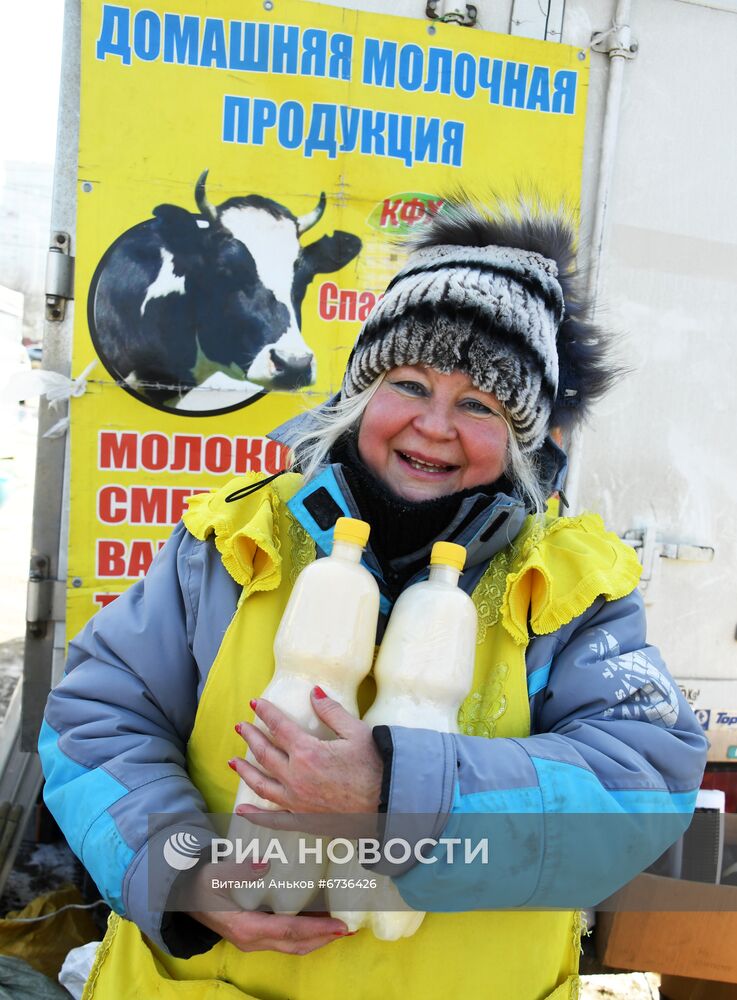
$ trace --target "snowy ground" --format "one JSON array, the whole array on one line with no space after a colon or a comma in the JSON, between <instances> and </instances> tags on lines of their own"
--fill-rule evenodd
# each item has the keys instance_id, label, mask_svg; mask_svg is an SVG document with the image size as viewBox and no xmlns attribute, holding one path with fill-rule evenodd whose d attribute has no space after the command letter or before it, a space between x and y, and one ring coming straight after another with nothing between
<instances>
[{"instance_id":1,"label":"snowy ground","mask_svg":"<svg viewBox=\"0 0 737 1000\"><path fill-rule=\"evenodd\" d=\"M599 975L582 977L583 981L579 1000L600 1000L600 998L616 998L616 1000L651 1000L660 996L659 990L660 976L650 973L633 973L633 974Z\"/></svg>"}]
</instances>

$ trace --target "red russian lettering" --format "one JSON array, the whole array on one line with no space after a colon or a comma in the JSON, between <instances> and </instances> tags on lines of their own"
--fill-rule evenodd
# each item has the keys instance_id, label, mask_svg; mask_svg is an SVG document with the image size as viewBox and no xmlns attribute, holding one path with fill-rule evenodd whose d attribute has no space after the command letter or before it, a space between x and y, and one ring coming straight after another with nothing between
<instances>
[{"instance_id":1,"label":"red russian lettering","mask_svg":"<svg viewBox=\"0 0 737 1000\"><path fill-rule=\"evenodd\" d=\"M133 578L141 577L147 572L153 560L155 552L155 543L148 540L136 540L130 543L130 547L127 570L127 576Z\"/></svg>"},{"instance_id":2,"label":"red russian lettering","mask_svg":"<svg viewBox=\"0 0 737 1000\"><path fill-rule=\"evenodd\" d=\"M201 457L202 435L194 435L174 434L172 441L172 461L170 467L171 471L201 472Z\"/></svg>"},{"instance_id":3,"label":"red russian lettering","mask_svg":"<svg viewBox=\"0 0 737 1000\"><path fill-rule=\"evenodd\" d=\"M267 473L272 474L281 471L289 467L290 457L289 448L283 443L268 439L265 446L264 453L264 469Z\"/></svg>"},{"instance_id":4,"label":"red russian lettering","mask_svg":"<svg viewBox=\"0 0 737 1000\"><path fill-rule=\"evenodd\" d=\"M125 575L126 567L125 557L126 551L124 542L113 539L98 539L97 543L96 564L96 574L97 578L108 577L120 577Z\"/></svg>"},{"instance_id":5,"label":"red russian lettering","mask_svg":"<svg viewBox=\"0 0 737 1000\"><path fill-rule=\"evenodd\" d=\"M99 437L99 448L98 465L99 469L137 469L138 455L138 435L134 432L101 431Z\"/></svg>"},{"instance_id":6,"label":"red russian lettering","mask_svg":"<svg viewBox=\"0 0 737 1000\"><path fill-rule=\"evenodd\" d=\"M237 474L243 474L250 471L258 472L262 470L261 455L264 442L262 437L239 437L235 439L235 448L234 471Z\"/></svg>"},{"instance_id":7,"label":"red russian lettering","mask_svg":"<svg viewBox=\"0 0 737 1000\"><path fill-rule=\"evenodd\" d=\"M141 440L140 457L142 468L151 471L159 471L167 467L169 456L169 440L165 434L154 432L150 432L143 435Z\"/></svg>"},{"instance_id":8,"label":"red russian lettering","mask_svg":"<svg viewBox=\"0 0 737 1000\"><path fill-rule=\"evenodd\" d=\"M163 487L153 487L133 486L130 492L130 523L138 525L143 524L168 524L167 509L168 490Z\"/></svg>"},{"instance_id":9,"label":"red russian lettering","mask_svg":"<svg viewBox=\"0 0 737 1000\"><path fill-rule=\"evenodd\" d=\"M405 201L402 206L399 214L401 219L410 226L414 225L425 218L426 210L425 204L420 198L413 198Z\"/></svg>"},{"instance_id":10,"label":"red russian lettering","mask_svg":"<svg viewBox=\"0 0 737 1000\"><path fill-rule=\"evenodd\" d=\"M181 518L183 513L187 506L187 501L191 496L209 491L204 488L193 489L181 488L172 488L170 492L170 513L169 522L173 524L177 523Z\"/></svg>"},{"instance_id":11,"label":"red russian lettering","mask_svg":"<svg viewBox=\"0 0 737 1000\"><path fill-rule=\"evenodd\" d=\"M318 302L318 312L321 319L327 321L335 320L337 316L337 301L335 300L338 294L338 286L333 282L327 281L320 286Z\"/></svg>"},{"instance_id":12,"label":"red russian lettering","mask_svg":"<svg viewBox=\"0 0 737 1000\"><path fill-rule=\"evenodd\" d=\"M93 601L100 607L104 607L116 600L119 594L103 593L97 592L93 594Z\"/></svg>"},{"instance_id":13,"label":"red russian lettering","mask_svg":"<svg viewBox=\"0 0 737 1000\"><path fill-rule=\"evenodd\" d=\"M358 307L357 318L361 323L367 319L377 300L376 293L369 291L364 291L359 294L358 299Z\"/></svg>"},{"instance_id":14,"label":"red russian lettering","mask_svg":"<svg viewBox=\"0 0 737 1000\"><path fill-rule=\"evenodd\" d=\"M100 489L98 496L98 519L104 524L115 524L124 523L126 516L126 504L127 492L124 486L109 485Z\"/></svg>"},{"instance_id":15,"label":"red russian lettering","mask_svg":"<svg viewBox=\"0 0 737 1000\"><path fill-rule=\"evenodd\" d=\"M230 471L232 467L232 443L230 439L218 434L207 439L205 444L204 465L206 471L216 474L221 474Z\"/></svg>"},{"instance_id":16,"label":"red russian lettering","mask_svg":"<svg viewBox=\"0 0 737 1000\"><path fill-rule=\"evenodd\" d=\"M357 298L357 291L349 289L343 289L340 294L339 317L341 321L355 321L356 316Z\"/></svg>"},{"instance_id":17,"label":"red russian lettering","mask_svg":"<svg viewBox=\"0 0 737 1000\"><path fill-rule=\"evenodd\" d=\"M382 213L380 219L380 226L384 227L388 225L399 226L398 211L402 204L402 199L397 199L393 201L389 199L384 199L383 204Z\"/></svg>"}]
</instances>

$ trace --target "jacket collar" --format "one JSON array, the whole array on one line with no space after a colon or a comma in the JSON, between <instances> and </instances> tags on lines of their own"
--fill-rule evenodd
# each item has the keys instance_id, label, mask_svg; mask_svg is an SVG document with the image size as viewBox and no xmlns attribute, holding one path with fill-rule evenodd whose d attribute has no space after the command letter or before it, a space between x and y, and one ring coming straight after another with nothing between
<instances>
[{"instance_id":1,"label":"jacket collar","mask_svg":"<svg viewBox=\"0 0 737 1000\"><path fill-rule=\"evenodd\" d=\"M490 495L479 493L464 498L455 516L445 529L423 547L380 567L369 545L363 560L381 586L386 583L384 575L399 574L414 563L423 566L405 585L426 577L432 545L437 541L451 541L464 546L467 551L466 569L461 577L461 586L470 594L492 558L516 538L529 512L525 504L515 492ZM332 551L333 526L339 516L364 518L348 485L340 462L327 466L300 489L288 503L289 510L315 541L319 557ZM567 467L566 454L548 437L537 454L542 478L548 496L562 487ZM310 425L311 412L299 415L276 428L268 436L289 446ZM382 589L382 610L387 613L392 603Z\"/></svg>"}]
</instances>

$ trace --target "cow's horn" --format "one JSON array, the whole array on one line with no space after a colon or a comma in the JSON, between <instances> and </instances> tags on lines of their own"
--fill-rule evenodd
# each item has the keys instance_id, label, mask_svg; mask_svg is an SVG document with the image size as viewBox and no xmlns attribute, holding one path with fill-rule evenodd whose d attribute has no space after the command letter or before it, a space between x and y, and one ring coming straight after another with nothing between
<instances>
[{"instance_id":1,"label":"cow's horn","mask_svg":"<svg viewBox=\"0 0 737 1000\"><path fill-rule=\"evenodd\" d=\"M195 200L201 214L213 225L217 225L219 220L216 211L214 207L207 198L205 186L209 171L207 168L201 174L196 182L195 191Z\"/></svg>"},{"instance_id":2,"label":"cow's horn","mask_svg":"<svg viewBox=\"0 0 737 1000\"><path fill-rule=\"evenodd\" d=\"M309 213L297 219L297 232L300 236L319 222L324 212L326 203L326 197L324 192L321 192L317 206Z\"/></svg>"}]
</instances>

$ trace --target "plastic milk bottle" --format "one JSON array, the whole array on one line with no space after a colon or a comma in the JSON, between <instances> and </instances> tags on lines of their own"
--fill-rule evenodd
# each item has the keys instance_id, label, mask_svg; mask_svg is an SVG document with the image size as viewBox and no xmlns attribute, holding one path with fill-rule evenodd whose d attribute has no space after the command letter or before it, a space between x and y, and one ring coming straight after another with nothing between
<instances>
[{"instance_id":1,"label":"plastic milk bottle","mask_svg":"<svg viewBox=\"0 0 737 1000\"><path fill-rule=\"evenodd\" d=\"M322 739L334 738L333 732L320 722L311 707L310 692L318 684L350 713L358 716L357 693L360 683L370 671L374 656L380 596L376 581L360 561L371 528L365 521L340 517L335 525L331 555L308 564L299 575L286 606L274 641L275 673L262 695L315 737ZM233 899L246 910L269 907L276 912L296 914L306 906L317 889L294 887L293 882L315 882L323 875L328 862L317 862L315 852L316 838L291 831L269 830L236 816L231 824L230 835L246 843L257 836L262 845L274 838L288 860L285 864L276 854L269 858L271 868L263 878L266 888L248 887L232 890ZM279 807L261 798L241 780L233 809L244 802L273 810ZM268 887L271 881L293 883L285 888ZM247 760L258 767L249 749ZM254 723L264 728L257 718Z\"/></svg>"},{"instance_id":2,"label":"plastic milk bottle","mask_svg":"<svg viewBox=\"0 0 737 1000\"><path fill-rule=\"evenodd\" d=\"M424 728L451 733L458 733L457 717L459 709L472 686L478 621L476 609L470 597L458 587L460 573L465 563L466 552L463 546L439 541L433 546L429 578L410 587L400 595L391 613L374 671L377 688L377 697L363 720L372 725L392 725ZM382 940L394 940L414 934L424 919L424 913L407 910L390 878L378 876L379 886L374 894L374 905L382 907L371 912L344 911L334 905L338 900L335 892L328 892L332 916L344 920L351 931L367 926ZM329 877L366 877L370 872L359 866L349 873L340 869L347 866L330 865ZM399 905L392 913L392 900Z\"/></svg>"}]
</instances>

